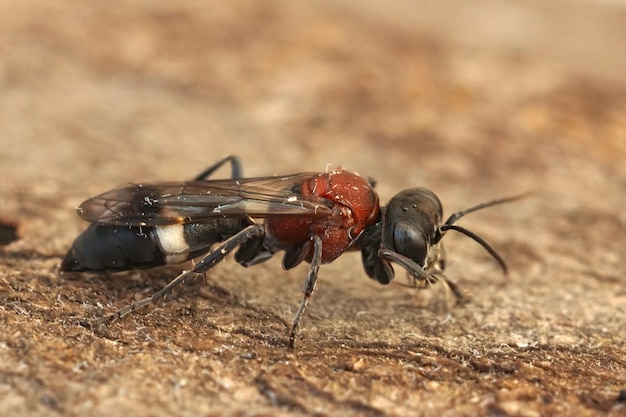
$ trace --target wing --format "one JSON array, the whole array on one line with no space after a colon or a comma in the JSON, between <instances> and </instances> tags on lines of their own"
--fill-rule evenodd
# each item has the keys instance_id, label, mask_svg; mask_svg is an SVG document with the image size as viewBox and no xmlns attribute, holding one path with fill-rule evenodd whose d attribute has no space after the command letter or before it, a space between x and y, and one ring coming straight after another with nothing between
<instances>
[{"instance_id":1,"label":"wing","mask_svg":"<svg viewBox=\"0 0 626 417\"><path fill-rule=\"evenodd\" d=\"M308 218L319 218L330 215L332 205L330 201L322 198L315 200L305 199L300 192L300 184L318 174L312 173L303 173L280 177L261 177L257 178L160 183L150 184L129 184L109 191L85 201L77 209L79 215L89 222L107 225L143 226L206 222L216 218L238 218L242 217L265 218L272 216L294 216Z\"/></svg>"}]
</instances>

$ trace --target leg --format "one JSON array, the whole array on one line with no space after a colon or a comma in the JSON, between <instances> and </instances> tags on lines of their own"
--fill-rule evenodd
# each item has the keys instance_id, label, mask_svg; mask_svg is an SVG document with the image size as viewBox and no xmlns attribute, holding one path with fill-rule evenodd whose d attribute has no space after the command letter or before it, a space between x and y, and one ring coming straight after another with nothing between
<instances>
[{"instance_id":1,"label":"leg","mask_svg":"<svg viewBox=\"0 0 626 417\"><path fill-rule=\"evenodd\" d=\"M243 175L243 171L241 159L238 156L230 155L221 160L217 162L195 177L194 180L203 180L207 178L213 174L217 170L225 164L230 162L231 166L231 178L236 179L240 179Z\"/></svg>"},{"instance_id":2,"label":"leg","mask_svg":"<svg viewBox=\"0 0 626 417\"><path fill-rule=\"evenodd\" d=\"M433 284L440 281L446 288L446 300L449 300L449 296L450 292L454 295L456 304L463 301L464 297L457 284L449 280L445 274L445 268L446 254L444 246L442 242L431 246L431 253L428 259L425 270L428 275L427 284ZM450 305L449 301L446 303Z\"/></svg>"},{"instance_id":3,"label":"leg","mask_svg":"<svg viewBox=\"0 0 626 417\"><path fill-rule=\"evenodd\" d=\"M401 266L409 272L416 282L424 280L428 278L428 273L424 269L424 268L409 258L398 253L387 249L379 249L378 254L379 258L385 259L392 262L396 263Z\"/></svg>"},{"instance_id":4,"label":"leg","mask_svg":"<svg viewBox=\"0 0 626 417\"><path fill-rule=\"evenodd\" d=\"M413 279L414 287L418 289L423 288L427 285L440 281L444 284L449 291L451 291L458 301L463 299L462 294L455 283L448 280L444 273L445 263L445 252L441 243L431 246L431 254L426 264L426 269L422 267L409 258L387 249L380 249L378 253L379 257L398 264L408 271Z\"/></svg>"},{"instance_id":5,"label":"leg","mask_svg":"<svg viewBox=\"0 0 626 417\"><path fill-rule=\"evenodd\" d=\"M240 245L256 237L264 235L264 229L262 225L255 225L248 226L248 227L226 240L207 255L192 269L181 273L166 286L162 289L149 297L138 301L130 305L119 310L113 314L105 317L97 321L98 325L106 324L110 324L136 310L159 300L170 294L177 288L184 284L189 277L204 273L210 269L223 259L233 250Z\"/></svg>"},{"instance_id":6,"label":"leg","mask_svg":"<svg viewBox=\"0 0 626 417\"><path fill-rule=\"evenodd\" d=\"M314 246L314 252L310 269L303 288L303 298L299 308L294 318L291 330L289 336L289 348L293 349L295 344L295 339L298 331L299 325L309 300L315 289L321 262L322 246L322 242L320 237L316 235L313 236Z\"/></svg>"}]
</instances>

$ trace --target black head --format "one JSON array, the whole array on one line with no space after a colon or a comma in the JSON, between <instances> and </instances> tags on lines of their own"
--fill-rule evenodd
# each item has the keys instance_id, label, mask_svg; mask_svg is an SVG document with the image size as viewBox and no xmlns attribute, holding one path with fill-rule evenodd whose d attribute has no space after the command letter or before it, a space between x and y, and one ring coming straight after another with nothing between
<instances>
[{"instance_id":1,"label":"black head","mask_svg":"<svg viewBox=\"0 0 626 417\"><path fill-rule=\"evenodd\" d=\"M395 277L391 262L397 263L406 269L417 279L426 279L428 275L424 268L427 261L432 261L429 257L430 247L439 243L448 230L454 230L468 236L486 249L496 260L506 274L506 266L503 260L487 242L479 236L464 228L453 224L466 214L491 206L519 199L523 195L490 201L453 214L442 225L442 205L438 197L430 190L423 188L411 188L403 191L394 196L383 210L381 220L365 234L360 245L365 269L369 276L384 284L388 283Z\"/></svg>"},{"instance_id":2,"label":"black head","mask_svg":"<svg viewBox=\"0 0 626 417\"><path fill-rule=\"evenodd\" d=\"M438 197L430 190L423 188L412 188L400 192L391 199L387 206L383 208L380 221L365 232L360 240L363 262L367 274L381 283L387 284L394 278L394 272L390 262L395 262L410 270L422 271L430 248L437 236L437 228L442 218L442 206Z\"/></svg>"},{"instance_id":3,"label":"black head","mask_svg":"<svg viewBox=\"0 0 626 417\"><path fill-rule=\"evenodd\" d=\"M442 219L442 206L438 197L430 190L423 188L411 188L403 191L394 196L387 205L382 219L381 242L384 249L397 253L410 259L417 264L423 267L428 254L428 249L436 238L437 228Z\"/></svg>"}]
</instances>

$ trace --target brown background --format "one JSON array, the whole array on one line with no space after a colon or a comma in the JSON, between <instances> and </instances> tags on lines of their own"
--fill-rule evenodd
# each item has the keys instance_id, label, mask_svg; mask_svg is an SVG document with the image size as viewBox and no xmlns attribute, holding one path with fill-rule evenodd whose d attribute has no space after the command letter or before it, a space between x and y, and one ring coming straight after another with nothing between
<instances>
[{"instance_id":1,"label":"brown background","mask_svg":"<svg viewBox=\"0 0 626 417\"><path fill-rule=\"evenodd\" d=\"M100 416L123 415L324 415L365 416L562 415L626 415L625 229L626 151L626 10L623 3L561 0L549 2L452 1L430 2L292 2L54 2L30 0L0 4L0 237L6 242L16 226L19 239L0 248L0 415ZM365 277L358 254L348 254L322 268L319 286L305 318L295 353L285 349L287 327L298 304L307 266L284 273L279 259L245 270L230 259L209 273L207 285L196 281L166 301L95 333L80 326L79 321L104 315L163 286L180 268L169 268L115 275L59 275L55 269L75 236L85 227L73 210L84 198L128 181L186 180L230 152L242 156L248 176L324 170L328 164L340 165L374 178L383 202L403 188L426 185L440 196L448 213L494 198L533 189L533 198L471 215L460 223L486 237L508 261L512 273L504 278L493 261L474 242L459 236L446 237L451 277L472 301L447 311L441 285L416 293L406 287L402 270L393 285L383 287Z\"/></svg>"}]
</instances>

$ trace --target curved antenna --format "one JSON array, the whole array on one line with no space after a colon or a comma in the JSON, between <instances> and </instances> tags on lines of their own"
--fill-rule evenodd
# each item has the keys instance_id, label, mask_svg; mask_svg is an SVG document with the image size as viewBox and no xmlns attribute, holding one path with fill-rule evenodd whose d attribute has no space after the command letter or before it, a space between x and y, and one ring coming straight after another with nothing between
<instances>
[{"instance_id":1,"label":"curved antenna","mask_svg":"<svg viewBox=\"0 0 626 417\"><path fill-rule=\"evenodd\" d=\"M525 197L531 193L527 192L519 195L498 199L483 203L477 205L461 211L452 214L443 225L451 225L467 214L485 208L514 201L518 200Z\"/></svg>"},{"instance_id":2,"label":"curved antenna","mask_svg":"<svg viewBox=\"0 0 626 417\"><path fill-rule=\"evenodd\" d=\"M492 248L488 242L476 234L467 229L463 228L463 227L450 224L443 224L439 229L440 233L438 233L442 235L448 230L454 230L461 233L470 238L478 243L498 262L502 269L504 274L508 274L508 269L506 264L502 257Z\"/></svg>"},{"instance_id":3,"label":"curved antenna","mask_svg":"<svg viewBox=\"0 0 626 417\"><path fill-rule=\"evenodd\" d=\"M499 264L503 270L504 274L508 274L508 269L502 257L482 238L469 230L459 226L453 225L454 223L467 214L485 208L518 200L525 197L530 194L529 192L509 197L489 201L452 214L445 223L438 227L435 238L433 243L435 244L439 242L447 230L454 230L461 233L479 243Z\"/></svg>"}]
</instances>

